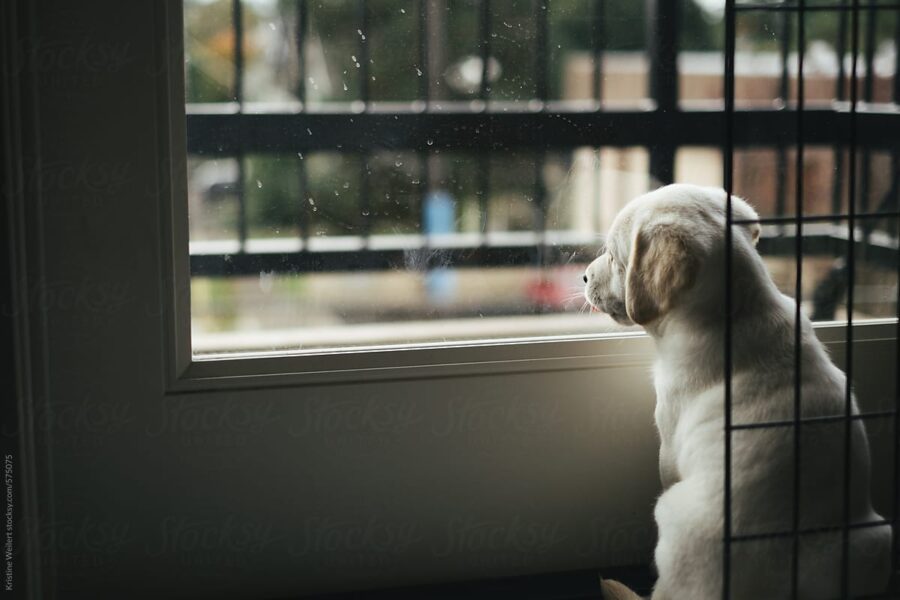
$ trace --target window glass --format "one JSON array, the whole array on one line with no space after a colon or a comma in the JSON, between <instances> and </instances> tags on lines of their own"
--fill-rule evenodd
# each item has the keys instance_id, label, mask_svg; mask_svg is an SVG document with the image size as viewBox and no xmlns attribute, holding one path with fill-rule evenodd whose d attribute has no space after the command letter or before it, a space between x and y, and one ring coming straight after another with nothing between
<instances>
[{"instance_id":1,"label":"window glass","mask_svg":"<svg viewBox=\"0 0 900 600\"><path fill-rule=\"evenodd\" d=\"M675 181L722 186L724 161L719 140L694 143L697 134L681 121L693 109L712 115L722 107L722 2L679 0L677 65L681 113L668 114L651 129L644 124L653 111L646 3L627 0L427 0L185 0L184 17L193 346L196 353L289 349L305 350L616 331L621 328L604 315L586 310L581 277L618 210L630 199L659 185L668 159ZM781 290L793 295L793 232L775 221L796 215L796 145L793 122L776 114L796 101L797 50L792 11L746 11L739 13L735 80L737 108L771 111L771 118L754 122L753 143L734 148L734 191L754 204L767 222L760 248ZM846 224L823 221L805 229L804 309L819 319L840 317L846 286ZM834 12L812 11L808 16L804 89L811 109L830 110L847 96L846 26ZM871 219L861 232L873 250L857 253L858 296L859 317L884 315L894 308L888 292L896 283L893 221ZM848 212L848 148L820 142L804 145L803 212L814 216ZM863 26L860 100L873 103L890 101L896 62L892 17ZM897 158L882 150L857 152L857 211L891 210Z\"/></svg>"}]
</instances>

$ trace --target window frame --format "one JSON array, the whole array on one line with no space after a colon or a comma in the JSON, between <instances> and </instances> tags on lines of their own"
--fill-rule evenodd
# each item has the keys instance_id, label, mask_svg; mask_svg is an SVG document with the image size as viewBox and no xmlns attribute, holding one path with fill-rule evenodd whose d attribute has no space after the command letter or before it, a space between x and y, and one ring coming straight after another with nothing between
<instances>
[{"instance_id":1,"label":"window frame","mask_svg":"<svg viewBox=\"0 0 900 600\"><path fill-rule=\"evenodd\" d=\"M534 371L601 369L651 364L654 348L647 333L633 331L439 343L299 352L284 351L241 353L200 357L193 355L191 340L190 264L187 204L187 183L186 106L184 100L183 1L177 0L157 4L161 35L157 40L159 95L157 102L162 122L169 124L160 131L158 142L165 172L160 173L160 195L163 261L162 284L166 297L162 299L166 332L166 389L172 393L214 390L247 389L340 383L489 375ZM861 342L892 338L896 319L881 319L854 323L854 339ZM816 331L826 344L839 344L846 327L836 322L815 323ZM700 118L708 118L704 111L699 111Z\"/></svg>"}]
</instances>

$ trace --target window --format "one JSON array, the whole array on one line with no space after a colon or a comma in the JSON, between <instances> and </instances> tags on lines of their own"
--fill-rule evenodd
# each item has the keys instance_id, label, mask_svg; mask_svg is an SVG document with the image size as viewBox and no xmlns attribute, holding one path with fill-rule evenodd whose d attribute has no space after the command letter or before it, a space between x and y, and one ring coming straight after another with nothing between
<instances>
[{"instance_id":1,"label":"window","mask_svg":"<svg viewBox=\"0 0 900 600\"><path fill-rule=\"evenodd\" d=\"M617 210L632 197L671 180L722 185L722 13L717 3L697 0L649 5L622 0L567 0L492 2L488 0L346 0L323 3L304 0L187 0L184 5L190 247L192 347L196 355L216 355L235 351L336 349L617 331L606 316L585 314L580 277ZM737 123L734 190L757 206L766 226L760 248L782 290L794 294L794 247L790 218L796 169L792 107L796 100L797 53L790 35L791 11L747 11L740 12L736 56ZM804 152L804 209L818 221L806 227L802 282L805 309L819 320L842 319L847 267L840 262L847 225L826 217L847 210L847 155L836 117L847 94L847 25L843 15L819 10L809 22L805 82L810 138ZM860 129L859 180L860 211L888 215L896 194L897 159L876 123L897 99L892 20L872 20L865 39L862 97L873 126ZM891 219L861 218L865 251L857 254L857 318L894 315L896 238Z\"/></svg>"}]
</instances>

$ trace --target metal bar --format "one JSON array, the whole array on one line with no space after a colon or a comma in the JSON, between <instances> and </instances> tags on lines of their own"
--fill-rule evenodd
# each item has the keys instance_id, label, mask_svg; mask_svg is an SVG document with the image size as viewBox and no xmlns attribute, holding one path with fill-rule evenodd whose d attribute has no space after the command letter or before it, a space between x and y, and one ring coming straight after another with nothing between
<instances>
[{"instance_id":1,"label":"metal bar","mask_svg":"<svg viewBox=\"0 0 900 600\"><path fill-rule=\"evenodd\" d=\"M541 101L542 110L546 107L549 91L548 76L548 70L549 6L549 0L533 0L535 15L536 39L535 59L536 85L536 98ZM547 259L548 249L546 242L546 188L543 173L546 156L546 144L542 141L534 155L534 215L536 229L540 231L542 242L535 257L535 265L540 271L539 276L543 282L545 275L543 268ZM544 312L543 302L538 301L536 313L540 314ZM545 132L541 131L541 138Z\"/></svg>"},{"instance_id":2,"label":"metal bar","mask_svg":"<svg viewBox=\"0 0 900 600\"><path fill-rule=\"evenodd\" d=\"M491 0L481 0L480 29L480 47L481 69L481 77L479 85L479 98L485 104L483 108L487 108L486 104L490 94L490 65L492 17Z\"/></svg>"},{"instance_id":3,"label":"metal bar","mask_svg":"<svg viewBox=\"0 0 900 600\"><path fill-rule=\"evenodd\" d=\"M329 249L313 246L275 251L237 253L233 250L193 252L190 257L192 274L197 275L222 276L257 274L263 270L275 273L286 273L318 271L345 272L355 270L360 263L372 270L388 270L403 264L404 253L412 248L379 245L377 249L365 248L365 238L359 236L356 241L346 243L355 250ZM455 266L466 268L525 266L532 266L540 241L514 245L496 241L489 235L480 244L440 246ZM758 250L765 256L794 256L793 240L780 236L770 237L765 235L759 241ZM807 235L804 240L806 256L833 256L834 237L829 235ZM871 243L868 250L870 263L892 269L897 259L897 247ZM600 240L592 247L581 242L575 245L559 243L557 256L577 251L590 253L600 248ZM424 247L424 241L411 249L418 249ZM310 242L318 242L326 238L313 238ZM863 242L858 239L854 242L860 246Z\"/></svg>"},{"instance_id":4,"label":"metal bar","mask_svg":"<svg viewBox=\"0 0 900 600\"><path fill-rule=\"evenodd\" d=\"M833 257L835 244L839 242L846 245L848 242L845 236L828 234L814 236L806 235L804 241L805 254L810 255ZM889 269L894 263L898 251L896 246L891 244L878 244L870 242L866 250L868 254L867 258L870 265ZM760 239L758 248L761 254L771 256L788 256L794 253L794 241L788 237L778 235L771 237L764 237ZM859 249L866 243L859 239L854 239L854 245Z\"/></svg>"},{"instance_id":5,"label":"metal bar","mask_svg":"<svg viewBox=\"0 0 900 600\"><path fill-rule=\"evenodd\" d=\"M232 0L232 22L234 38L233 56L234 76L232 96L234 101L240 106L243 101L243 81L244 59L243 49L244 45L243 20L242 0Z\"/></svg>"},{"instance_id":6,"label":"metal bar","mask_svg":"<svg viewBox=\"0 0 900 600\"><path fill-rule=\"evenodd\" d=\"M895 395L894 410L895 416L893 433L894 437L894 474L892 506L892 527L893 531L892 546L893 553L892 572L897 573L900 562L900 534L897 527L900 522L900 369L895 368ZM897 320L895 334L895 363L900 361L900 253L895 258L895 273L898 281L895 311ZM893 169L894 181L897 182L900 152L894 153ZM900 208L900 185L895 184L894 188L896 205ZM900 217L896 221L896 227L898 246L898 252L900 252ZM900 33L900 15L898 15L898 33ZM895 79L899 79L895 73Z\"/></svg>"},{"instance_id":7,"label":"metal bar","mask_svg":"<svg viewBox=\"0 0 900 600\"><path fill-rule=\"evenodd\" d=\"M786 13L782 13L779 19L780 30L779 51L780 66L779 95L783 105L786 106L788 102L790 94L789 58L791 41L790 14Z\"/></svg>"},{"instance_id":8,"label":"metal bar","mask_svg":"<svg viewBox=\"0 0 900 600\"><path fill-rule=\"evenodd\" d=\"M603 56L605 41L605 34L604 30L605 22L605 0L594 0L593 7L591 40L592 38L593 68L593 97L597 103L598 110L602 108L603 86Z\"/></svg>"},{"instance_id":9,"label":"metal bar","mask_svg":"<svg viewBox=\"0 0 900 600\"><path fill-rule=\"evenodd\" d=\"M370 74L369 21L369 13L366 0L357 0L357 17L359 26L357 30L360 71L360 98L363 104L363 110L368 111L370 107ZM358 179L360 207L359 224L367 248L370 242L372 215L371 199L369 194L368 175L369 170L368 159L368 153L363 152L360 158L360 167Z\"/></svg>"},{"instance_id":10,"label":"metal bar","mask_svg":"<svg viewBox=\"0 0 900 600\"><path fill-rule=\"evenodd\" d=\"M419 49L417 72L419 79L419 96L427 105L430 100L430 91L429 42L431 35L429 13L428 6L429 0L419 0L419 8L418 12L419 22L419 37L418 41Z\"/></svg>"},{"instance_id":11,"label":"metal bar","mask_svg":"<svg viewBox=\"0 0 900 600\"><path fill-rule=\"evenodd\" d=\"M731 584L732 504L732 424L733 324L731 318L733 311L733 211L732 205L734 140L735 51L736 25L735 0L725 0L725 41L724 74L725 134L723 138L723 181L726 192L726 209L725 242L726 256L724 274L725 297L724 318L724 427L723 538L723 575L722 600L729 600Z\"/></svg>"},{"instance_id":12,"label":"metal bar","mask_svg":"<svg viewBox=\"0 0 900 600\"><path fill-rule=\"evenodd\" d=\"M745 542L779 538L792 536L794 531L779 531L754 534L747 534L734 536L733 541L738 542ZM799 531L799 535L810 535L826 533L838 532L846 528L843 526L824 526L815 528L807 528ZM848 529L863 529L873 527L880 527L891 523L887 519L867 522L852 523L847 526Z\"/></svg>"},{"instance_id":13,"label":"metal bar","mask_svg":"<svg viewBox=\"0 0 900 600\"><path fill-rule=\"evenodd\" d=\"M894 433L894 464L892 531L893 529L892 546L892 572L897 573L900 568L900 513L900 369L895 368L895 400L894 404L895 416L893 435ZM896 218L896 231L898 247L898 254L895 258L895 272L898 284L895 309L895 314L897 319L895 334L896 343L895 348L895 363L900 361L900 218ZM895 17L894 47L896 53L893 92L893 100L895 105L900 104L900 12ZM894 206L895 210L900 211L900 149L895 147L892 153L892 170ZM895 583L895 593L899 584Z\"/></svg>"},{"instance_id":14,"label":"metal bar","mask_svg":"<svg viewBox=\"0 0 900 600\"><path fill-rule=\"evenodd\" d=\"M866 14L865 33L865 41L863 54L865 63L865 76L863 82L863 100L867 102L872 102L874 94L874 70L873 66L875 51L876 29L876 18L877 12L873 10L868 10Z\"/></svg>"},{"instance_id":15,"label":"metal bar","mask_svg":"<svg viewBox=\"0 0 900 600\"><path fill-rule=\"evenodd\" d=\"M297 0L296 12L295 35L295 39L298 62L298 77L296 93L303 109L306 110L306 76L307 78L305 43L307 23L308 23L308 9L307 0Z\"/></svg>"},{"instance_id":16,"label":"metal bar","mask_svg":"<svg viewBox=\"0 0 900 600\"><path fill-rule=\"evenodd\" d=\"M802 401L802 310L803 234L804 192L804 118L805 98L804 63L806 38L805 31L805 14L802 9L806 0L799 0L799 10L797 20L797 75L795 173L795 286L794 361L793 451L794 466L792 482L792 524L791 528L794 533L792 541L791 580L791 597L796 599L798 595L799 549L801 445L800 424Z\"/></svg>"},{"instance_id":17,"label":"metal bar","mask_svg":"<svg viewBox=\"0 0 900 600\"><path fill-rule=\"evenodd\" d=\"M900 68L896 65L900 64L900 56L895 59L895 71L893 79L893 100L895 105L900 104ZM900 52L900 25L900 14L895 15L895 24L894 45L895 51Z\"/></svg>"},{"instance_id":18,"label":"metal bar","mask_svg":"<svg viewBox=\"0 0 900 600\"><path fill-rule=\"evenodd\" d=\"M419 0L418 10L419 24L419 54L417 72L419 79L419 95L426 107L431 100L430 81L430 59L429 46L432 35L431 28L431 19L429 15L429 0ZM433 193L433 173L437 156L425 151L420 151L417 155L419 160L420 176L421 181L418 187L419 215L419 231L426 234L426 202L429 195ZM429 236L425 236L425 247L429 246Z\"/></svg>"},{"instance_id":19,"label":"metal bar","mask_svg":"<svg viewBox=\"0 0 900 600\"><path fill-rule=\"evenodd\" d=\"M482 150L500 139L506 149L535 147L542 144L549 148L569 148L581 146L654 146L664 135L676 145L720 145L724 134L721 111L693 111L668 114L651 111L564 112L551 110L534 113L447 111L442 112L340 113L251 114L189 113L187 117L188 153L212 156L232 156L241 151L268 153L339 149L343 152L365 152L376 148L428 150L427 139L434 141L433 150ZM733 113L734 143L742 147L767 147L792 143L794 110L746 110ZM900 137L900 121L893 112L874 111L861 112L856 118L856 138L859 144L891 151ZM849 113L828 109L806 109L806 144L829 145L849 141Z\"/></svg>"},{"instance_id":20,"label":"metal bar","mask_svg":"<svg viewBox=\"0 0 900 600\"><path fill-rule=\"evenodd\" d=\"M785 427L793 427L799 423L801 425L816 425L843 422L846 418L844 414L832 415L802 418L798 421L794 420L785 420L750 423L736 424L732 426L732 430L746 430L763 429ZM887 410L864 413L860 413L852 415L852 420L864 420L893 417L896 416L896 410Z\"/></svg>"},{"instance_id":21,"label":"metal bar","mask_svg":"<svg viewBox=\"0 0 900 600\"><path fill-rule=\"evenodd\" d=\"M357 30L358 40L360 83L360 98L364 105L366 111L369 109L370 99L370 65L369 30L369 13L366 0L358 0L357 5L357 17L359 25L359 29Z\"/></svg>"},{"instance_id":22,"label":"metal bar","mask_svg":"<svg viewBox=\"0 0 900 600\"><path fill-rule=\"evenodd\" d=\"M839 101L845 100L846 78L846 71L845 67L847 15L843 10L838 16L838 34L836 46L836 51L838 66L838 71L835 86L835 98ZM833 149L834 171L832 190L832 214L841 212L842 197L843 191L844 151L840 144L836 144ZM848 0L840 0L841 6L845 6Z\"/></svg>"},{"instance_id":23,"label":"metal bar","mask_svg":"<svg viewBox=\"0 0 900 600\"><path fill-rule=\"evenodd\" d=\"M536 64L535 63L536 82L535 86L536 98L543 103L547 101L549 92L548 71L548 43L549 33L548 29L549 13L549 0L532 0L535 13L536 42L534 55Z\"/></svg>"},{"instance_id":24,"label":"metal bar","mask_svg":"<svg viewBox=\"0 0 900 600\"><path fill-rule=\"evenodd\" d=\"M492 155L490 149L493 142L495 121L492 114L487 117L482 127L475 129L479 132L485 132L486 136L480 147L477 178L478 182L480 217L480 228L482 235L482 245L486 247L488 242L487 235L489 225L491 180L491 163ZM492 20L492 11L491 0L481 0L479 22L481 73L479 85L479 97L482 103L482 110L487 114L490 91L490 64ZM507 140L501 133L501 139Z\"/></svg>"},{"instance_id":25,"label":"metal bar","mask_svg":"<svg viewBox=\"0 0 900 600\"><path fill-rule=\"evenodd\" d=\"M835 94L837 100L842 101L846 98L846 65L845 60L847 41L847 14L846 10L841 10L838 16L838 36L836 50L838 61L838 73ZM839 5L842 9L847 7L847 0L841 0Z\"/></svg>"},{"instance_id":26,"label":"metal bar","mask_svg":"<svg viewBox=\"0 0 900 600\"><path fill-rule=\"evenodd\" d=\"M233 50L234 76L232 95L239 111L243 111L243 103L244 39L242 0L232 0ZM246 182L245 157L242 146L239 141L234 157L237 162L236 189L236 196L238 207L238 238L243 252L248 233L245 183Z\"/></svg>"},{"instance_id":27,"label":"metal bar","mask_svg":"<svg viewBox=\"0 0 900 600\"><path fill-rule=\"evenodd\" d=\"M850 12L852 8L839 5L823 4L807 5L802 8L797 4L742 4L737 7L738 12L765 11L765 12L786 11L798 11L802 10L806 12L820 11L827 12ZM863 9L870 10L888 10L888 11L900 9L900 4L891 4L870 3L858 5Z\"/></svg>"},{"instance_id":28,"label":"metal bar","mask_svg":"<svg viewBox=\"0 0 900 600\"><path fill-rule=\"evenodd\" d=\"M843 474L843 516L844 526L842 534L841 591L843 598L849 598L849 544L850 500L852 412L853 336L853 315L855 276L855 219L857 174L856 147L856 121L858 86L859 20L859 0L852 0L851 31L850 115L851 119L848 168L848 228L849 242L847 250L848 283L846 304L847 320L846 332L845 399L844 455Z\"/></svg>"},{"instance_id":29,"label":"metal bar","mask_svg":"<svg viewBox=\"0 0 900 600\"><path fill-rule=\"evenodd\" d=\"M791 37L790 32L790 19L788 13L783 13L779 19L780 29L779 51L781 66L779 86L779 95L782 107L787 106L790 94L789 59L789 54ZM787 170L787 153L785 143L779 143L776 150L777 171L776 180L776 215L780 216L785 215L787 190L786 174Z\"/></svg>"},{"instance_id":30,"label":"metal bar","mask_svg":"<svg viewBox=\"0 0 900 600\"><path fill-rule=\"evenodd\" d=\"M795 223L798 217L792 216L785 217L765 217L757 219L744 219L732 221L735 224L749 224L772 225L791 223ZM812 215L804 215L800 220L804 223L819 223L846 220L851 216L845 212L840 214ZM900 211L885 211L881 212L861 213L854 214L855 219L878 220L887 218L900 216Z\"/></svg>"},{"instance_id":31,"label":"metal bar","mask_svg":"<svg viewBox=\"0 0 900 600\"><path fill-rule=\"evenodd\" d=\"M863 101L871 103L873 99L874 87L874 70L873 66L875 50L876 25L876 11L867 11L865 25L866 29L863 55L865 63L865 75L863 83ZM859 175L860 181L860 187L859 191L861 210L865 211L869 209L871 190L871 152L869 148L863 148ZM863 235L868 235L867 230Z\"/></svg>"},{"instance_id":32,"label":"metal bar","mask_svg":"<svg viewBox=\"0 0 900 600\"><path fill-rule=\"evenodd\" d=\"M285 274L319 272L352 272L360 270L378 271L403 269L409 257L410 248L377 249L365 249L365 239L361 238L360 249L335 251L308 251L226 254L195 254L190 256L192 276L219 276L226 277L258 273L263 270L267 272ZM492 246L484 245L464 248L441 248L450 264L457 268L482 268L520 266L533 267L540 245L506 246ZM559 252L584 252L584 245L571 246L558 246Z\"/></svg>"},{"instance_id":33,"label":"metal bar","mask_svg":"<svg viewBox=\"0 0 900 600\"><path fill-rule=\"evenodd\" d=\"M447 24L450 7L449 0L423 0L426 7L426 17L428 33L425 39L427 46L427 62L421 76L428 88L428 93L426 97L429 101L446 97L445 89L442 83L441 73L445 70L447 64L448 42ZM424 108L428 111L428 102Z\"/></svg>"},{"instance_id":34,"label":"metal bar","mask_svg":"<svg viewBox=\"0 0 900 600\"><path fill-rule=\"evenodd\" d=\"M295 39L298 64L297 97L301 104L301 108L304 112L307 108L306 93L306 79L307 75L306 62L305 42L308 19L308 7L307 0L297 0L296 8ZM308 203L308 182L306 160L302 152L297 152L299 162L297 172L299 191L299 198L298 225L300 238L305 243L309 239L311 222Z\"/></svg>"},{"instance_id":35,"label":"metal bar","mask_svg":"<svg viewBox=\"0 0 900 600\"><path fill-rule=\"evenodd\" d=\"M650 94L655 103L657 113L669 117L678 112L677 32L678 28L680 3L666 0L646 0L646 18L647 42L649 58L649 74ZM670 142L669 127L664 124L655 141L649 148L649 168L651 177L663 184L671 183L674 179L675 146Z\"/></svg>"}]
</instances>

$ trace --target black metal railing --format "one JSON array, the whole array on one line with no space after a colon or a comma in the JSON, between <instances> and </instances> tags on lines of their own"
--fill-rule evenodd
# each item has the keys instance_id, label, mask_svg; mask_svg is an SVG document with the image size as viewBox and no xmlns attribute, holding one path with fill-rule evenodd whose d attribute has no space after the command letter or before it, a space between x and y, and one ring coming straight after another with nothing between
<instances>
[{"instance_id":1,"label":"black metal railing","mask_svg":"<svg viewBox=\"0 0 900 600\"><path fill-rule=\"evenodd\" d=\"M541 172L544 152L582 147L646 147L649 155L649 174L661 184L673 181L676 150L686 146L720 146L726 133L721 107L688 110L679 106L677 73L679 2L649 2L646 20L651 106L645 109L611 110L602 103L605 0L594 0L590 30L594 65L591 106L550 100L548 90L548 16L554 2L534 2L536 95L532 102L506 103L492 99L490 68L493 23L491 0L480 0L478 32L482 74L475 103L433 100L434 72L429 10L434 10L433 0L417 2L419 28L416 68L420 71L419 100L401 105L372 102L369 91L370 21L365 1L359 0L353 29L358 29L359 101L353 105L314 107L306 103L305 40L311 24L306 0L297 0L296 46L300 68L296 92L300 100L298 111L258 114L244 112L242 0L232 0L235 40L232 103L211 110L205 105L187 107L187 151L200 157L237 158L237 245L206 245L191 252L191 270L194 275L223 276L272 272L344 271L395 268L410 251L407 239L401 249L386 243L373 248L367 160L380 150L417 152L423 169L418 201L421 209L426 194L434 188L434 156L447 151L469 152L479 157L477 175L482 231L486 230L490 210L491 154L521 149L536 153L533 196L535 237L512 245L502 245L502 237L485 234L466 247L459 245L472 237L461 236L447 248L450 264L457 267L552 264L580 248L590 254L590 239L553 249L546 240L546 187ZM833 146L835 166L832 210L838 214L846 181L843 149L853 141L861 150L860 181L864 233L861 240L866 258L892 264L897 246L873 241L869 233L880 220L896 216L897 174L896 144L900 137L897 80L894 76L894 105L869 105L865 111L852 110L846 99L846 75L840 59L833 106L808 108L789 101L790 20L797 15L801 5L787 4L738 4L735 11L777 11L780 15L780 100L770 109L734 110L732 122L734 148L771 148L777 151L775 222L786 215L788 148L800 144ZM298 162L297 175L302 194L297 200L299 242L263 252L249 248L244 157L251 154L302 153L328 150L359 156L359 248L353 251L337 250L324 243L311 243L309 217L300 209L307 180L306 161ZM892 189L872 207L868 206L872 151L893 151ZM831 219L835 229L820 228L803 236L807 254L833 254L840 218ZM764 234L761 252L791 254L796 249L782 228ZM863 53L865 77L862 100L872 102L874 50L868 45ZM864 6L870 15L898 10L890 3ZM837 4L806 6L805 10L830 10L846 16ZM799 141L793 133L800 107L804 131ZM422 235L417 243L422 250L438 243L430 236ZM837 51L843 57L847 34L842 26Z\"/></svg>"}]
</instances>

